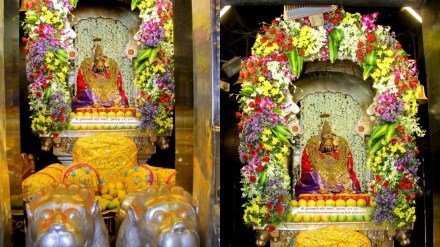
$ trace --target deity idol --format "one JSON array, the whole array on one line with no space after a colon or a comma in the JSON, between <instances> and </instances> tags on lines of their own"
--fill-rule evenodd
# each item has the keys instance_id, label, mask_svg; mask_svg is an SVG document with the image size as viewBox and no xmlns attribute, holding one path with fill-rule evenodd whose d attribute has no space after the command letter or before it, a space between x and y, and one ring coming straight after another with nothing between
<instances>
[{"instance_id":1,"label":"deity idol","mask_svg":"<svg viewBox=\"0 0 440 247\"><path fill-rule=\"evenodd\" d=\"M122 78L118 65L114 60L104 55L102 48L98 43L95 49L93 58L87 58L82 62L77 75L77 87L76 96L72 102L72 110L74 111L78 108L91 107L95 108L106 107L128 107L128 101L122 86L123 85ZM101 39L96 39L94 41L98 41Z\"/></svg>"},{"instance_id":2,"label":"deity idol","mask_svg":"<svg viewBox=\"0 0 440 247\"><path fill-rule=\"evenodd\" d=\"M318 193L323 194L334 193L360 193L360 185L353 168L353 158L348 143L345 139L334 134L329 123L325 120L320 137L316 136L312 136L307 142L303 151L301 165L301 177L295 186L295 196L297 197L301 194L307 194Z\"/></svg>"}]
</instances>

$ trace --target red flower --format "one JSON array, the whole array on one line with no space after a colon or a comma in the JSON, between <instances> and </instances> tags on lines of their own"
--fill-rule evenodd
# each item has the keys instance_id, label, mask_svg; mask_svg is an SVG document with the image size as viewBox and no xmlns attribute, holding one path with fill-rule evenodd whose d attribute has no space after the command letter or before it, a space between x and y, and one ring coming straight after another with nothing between
<instances>
[{"instance_id":1,"label":"red flower","mask_svg":"<svg viewBox=\"0 0 440 247\"><path fill-rule=\"evenodd\" d=\"M406 184L404 183L400 183L399 188L400 190L404 190L406 188Z\"/></svg>"},{"instance_id":2,"label":"red flower","mask_svg":"<svg viewBox=\"0 0 440 247\"><path fill-rule=\"evenodd\" d=\"M275 29L271 28L269 31L270 34L275 34L276 30L275 32Z\"/></svg>"},{"instance_id":3,"label":"red flower","mask_svg":"<svg viewBox=\"0 0 440 247\"><path fill-rule=\"evenodd\" d=\"M364 57L363 56L359 56L358 58L358 62L363 63L364 61Z\"/></svg>"},{"instance_id":4,"label":"red flower","mask_svg":"<svg viewBox=\"0 0 440 247\"><path fill-rule=\"evenodd\" d=\"M267 163L267 161L268 163L270 159L269 158L269 157L264 157L262 160L262 161Z\"/></svg>"},{"instance_id":5,"label":"red flower","mask_svg":"<svg viewBox=\"0 0 440 247\"><path fill-rule=\"evenodd\" d=\"M395 85L398 85L400 81L400 79L397 75L394 80Z\"/></svg>"},{"instance_id":6,"label":"red flower","mask_svg":"<svg viewBox=\"0 0 440 247\"><path fill-rule=\"evenodd\" d=\"M36 98L41 98L42 94L39 90L37 93L36 91Z\"/></svg>"},{"instance_id":7,"label":"red flower","mask_svg":"<svg viewBox=\"0 0 440 247\"><path fill-rule=\"evenodd\" d=\"M266 208L267 206L267 209L271 210L272 208L272 204L268 203L267 202Z\"/></svg>"},{"instance_id":8,"label":"red flower","mask_svg":"<svg viewBox=\"0 0 440 247\"><path fill-rule=\"evenodd\" d=\"M268 227L268 231L271 232L272 232L276 229L274 225L269 225Z\"/></svg>"},{"instance_id":9,"label":"red flower","mask_svg":"<svg viewBox=\"0 0 440 247\"><path fill-rule=\"evenodd\" d=\"M243 127L240 123L238 126L237 124L237 129L238 131L242 131Z\"/></svg>"},{"instance_id":10,"label":"red flower","mask_svg":"<svg viewBox=\"0 0 440 247\"><path fill-rule=\"evenodd\" d=\"M373 33L368 33L367 35L367 39L368 41L373 43L374 41L375 43L375 38Z\"/></svg>"},{"instance_id":11,"label":"red flower","mask_svg":"<svg viewBox=\"0 0 440 247\"><path fill-rule=\"evenodd\" d=\"M409 201L411 199L411 195L409 194L407 194L406 197L406 201Z\"/></svg>"},{"instance_id":12,"label":"red flower","mask_svg":"<svg viewBox=\"0 0 440 247\"><path fill-rule=\"evenodd\" d=\"M262 40L262 43L265 43L266 42L268 38L265 36L263 36L261 40Z\"/></svg>"},{"instance_id":13,"label":"red flower","mask_svg":"<svg viewBox=\"0 0 440 247\"><path fill-rule=\"evenodd\" d=\"M398 130L401 131L403 130L403 126L399 124L397 127Z\"/></svg>"},{"instance_id":14,"label":"red flower","mask_svg":"<svg viewBox=\"0 0 440 247\"><path fill-rule=\"evenodd\" d=\"M281 214L281 212L282 214L284 210L283 207L281 205L278 205L277 208L277 212Z\"/></svg>"},{"instance_id":15,"label":"red flower","mask_svg":"<svg viewBox=\"0 0 440 247\"><path fill-rule=\"evenodd\" d=\"M262 165L257 165L257 171L262 172L264 169Z\"/></svg>"},{"instance_id":16,"label":"red flower","mask_svg":"<svg viewBox=\"0 0 440 247\"><path fill-rule=\"evenodd\" d=\"M240 112L236 112L235 115L236 119L239 119L241 117L241 113Z\"/></svg>"},{"instance_id":17,"label":"red flower","mask_svg":"<svg viewBox=\"0 0 440 247\"><path fill-rule=\"evenodd\" d=\"M255 99L255 103L259 105L261 102L261 98L257 96Z\"/></svg>"},{"instance_id":18,"label":"red flower","mask_svg":"<svg viewBox=\"0 0 440 247\"><path fill-rule=\"evenodd\" d=\"M416 156L419 154L419 150L417 149L415 149L414 152Z\"/></svg>"},{"instance_id":19,"label":"red flower","mask_svg":"<svg viewBox=\"0 0 440 247\"><path fill-rule=\"evenodd\" d=\"M250 176L249 180L251 184L252 183L255 183L256 179L256 177L254 176Z\"/></svg>"},{"instance_id":20,"label":"red flower","mask_svg":"<svg viewBox=\"0 0 440 247\"><path fill-rule=\"evenodd\" d=\"M270 213L266 213L266 218L268 218L268 220L271 216L271 214Z\"/></svg>"},{"instance_id":21,"label":"red flower","mask_svg":"<svg viewBox=\"0 0 440 247\"><path fill-rule=\"evenodd\" d=\"M58 137L59 134L57 132L53 132L53 137L56 137L54 138Z\"/></svg>"},{"instance_id":22,"label":"red flower","mask_svg":"<svg viewBox=\"0 0 440 247\"><path fill-rule=\"evenodd\" d=\"M396 46L396 50L400 50L402 48L401 44L397 44Z\"/></svg>"},{"instance_id":23,"label":"red flower","mask_svg":"<svg viewBox=\"0 0 440 247\"><path fill-rule=\"evenodd\" d=\"M385 188L388 188L389 186L389 184L386 180L383 184L384 189Z\"/></svg>"},{"instance_id":24,"label":"red flower","mask_svg":"<svg viewBox=\"0 0 440 247\"><path fill-rule=\"evenodd\" d=\"M254 62L250 60L248 60L247 65L247 67L253 67L254 66Z\"/></svg>"},{"instance_id":25,"label":"red flower","mask_svg":"<svg viewBox=\"0 0 440 247\"><path fill-rule=\"evenodd\" d=\"M301 48L299 52L301 56L303 56L304 58L305 54L305 53L303 49Z\"/></svg>"},{"instance_id":26,"label":"red flower","mask_svg":"<svg viewBox=\"0 0 440 247\"><path fill-rule=\"evenodd\" d=\"M48 84L45 82L43 82L42 85L43 88L47 88Z\"/></svg>"},{"instance_id":27,"label":"red flower","mask_svg":"<svg viewBox=\"0 0 440 247\"><path fill-rule=\"evenodd\" d=\"M263 24L262 30L265 32L268 30L268 26L264 25Z\"/></svg>"},{"instance_id":28,"label":"red flower","mask_svg":"<svg viewBox=\"0 0 440 247\"><path fill-rule=\"evenodd\" d=\"M364 43L361 41L359 41L358 44L359 45L356 47L361 48L364 46Z\"/></svg>"},{"instance_id":29,"label":"red flower","mask_svg":"<svg viewBox=\"0 0 440 247\"><path fill-rule=\"evenodd\" d=\"M272 23L272 25L277 25L278 23L278 21L277 20L273 20Z\"/></svg>"},{"instance_id":30,"label":"red flower","mask_svg":"<svg viewBox=\"0 0 440 247\"><path fill-rule=\"evenodd\" d=\"M356 52L358 55L362 55L363 53L362 49L357 49Z\"/></svg>"},{"instance_id":31,"label":"red flower","mask_svg":"<svg viewBox=\"0 0 440 247\"><path fill-rule=\"evenodd\" d=\"M376 182L378 182L378 184L381 180L381 179L380 175L376 175L375 178Z\"/></svg>"},{"instance_id":32,"label":"red flower","mask_svg":"<svg viewBox=\"0 0 440 247\"><path fill-rule=\"evenodd\" d=\"M366 51L367 53L371 51L371 49L372 51L374 47L372 45L368 45L366 49Z\"/></svg>"},{"instance_id":33,"label":"red flower","mask_svg":"<svg viewBox=\"0 0 440 247\"><path fill-rule=\"evenodd\" d=\"M252 101L248 103L249 108L250 107L254 107L255 103Z\"/></svg>"},{"instance_id":34,"label":"red flower","mask_svg":"<svg viewBox=\"0 0 440 247\"><path fill-rule=\"evenodd\" d=\"M65 120L64 115L63 117L62 114L59 118L59 120L62 124Z\"/></svg>"},{"instance_id":35,"label":"red flower","mask_svg":"<svg viewBox=\"0 0 440 247\"><path fill-rule=\"evenodd\" d=\"M283 202L284 199L282 195L278 198L278 202Z\"/></svg>"}]
</instances>

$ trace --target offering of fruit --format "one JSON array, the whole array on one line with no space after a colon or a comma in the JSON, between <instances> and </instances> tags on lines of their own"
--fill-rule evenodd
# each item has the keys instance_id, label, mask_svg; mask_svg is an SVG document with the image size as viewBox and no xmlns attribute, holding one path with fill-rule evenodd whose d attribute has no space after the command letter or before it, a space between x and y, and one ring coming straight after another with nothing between
<instances>
[{"instance_id":1,"label":"offering of fruit","mask_svg":"<svg viewBox=\"0 0 440 247\"><path fill-rule=\"evenodd\" d=\"M101 211L108 210L116 209L120 207L120 202L126 197L127 193L123 183L121 182L115 182L117 183L113 183L103 184L100 191L100 195L97 196Z\"/></svg>"}]
</instances>

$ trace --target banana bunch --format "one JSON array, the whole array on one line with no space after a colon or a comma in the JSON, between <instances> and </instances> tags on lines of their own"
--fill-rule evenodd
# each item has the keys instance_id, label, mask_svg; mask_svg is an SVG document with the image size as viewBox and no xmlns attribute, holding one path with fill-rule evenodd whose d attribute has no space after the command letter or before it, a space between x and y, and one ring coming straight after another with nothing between
<instances>
[{"instance_id":1,"label":"banana bunch","mask_svg":"<svg viewBox=\"0 0 440 247\"><path fill-rule=\"evenodd\" d=\"M342 30L335 28L328 36L328 48L329 56L331 63L334 63L338 57L338 52L340 44L344 37Z\"/></svg>"},{"instance_id":2,"label":"banana bunch","mask_svg":"<svg viewBox=\"0 0 440 247\"><path fill-rule=\"evenodd\" d=\"M114 183L104 184L101 189L101 195L96 196L98 200L100 209L102 211L115 209L120 207L120 202L127 196L126 191L124 185L120 182L116 182L118 183Z\"/></svg>"},{"instance_id":3,"label":"banana bunch","mask_svg":"<svg viewBox=\"0 0 440 247\"><path fill-rule=\"evenodd\" d=\"M397 123L386 123L379 125L375 126L371 135L367 143L369 149L369 153L370 157L372 155L390 142L394 136L397 125Z\"/></svg>"},{"instance_id":4,"label":"banana bunch","mask_svg":"<svg viewBox=\"0 0 440 247\"><path fill-rule=\"evenodd\" d=\"M303 65L304 59L300 54L298 48L295 48L291 51L286 53L290 65L292 76L293 74L296 78L300 78L299 77L303 68Z\"/></svg>"},{"instance_id":5,"label":"banana bunch","mask_svg":"<svg viewBox=\"0 0 440 247\"><path fill-rule=\"evenodd\" d=\"M153 63L157 55L159 48L157 47L155 48L149 47L140 51L134 63L135 73L137 75L141 73L146 68Z\"/></svg>"}]
</instances>

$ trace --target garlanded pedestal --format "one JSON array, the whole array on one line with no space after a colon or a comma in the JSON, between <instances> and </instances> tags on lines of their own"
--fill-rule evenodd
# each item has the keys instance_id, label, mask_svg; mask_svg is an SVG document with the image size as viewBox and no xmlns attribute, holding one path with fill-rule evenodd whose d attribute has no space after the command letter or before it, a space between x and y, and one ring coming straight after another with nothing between
<instances>
[{"instance_id":1,"label":"garlanded pedestal","mask_svg":"<svg viewBox=\"0 0 440 247\"><path fill-rule=\"evenodd\" d=\"M256 246L265 246L269 240L270 242L270 247L292 247L296 237L301 231L313 230L330 226L344 228L360 232L368 237L371 242L371 246L391 247L394 246L394 238L403 246L407 246L409 243L408 230L394 230L390 225L384 225L378 226L373 223L367 222L330 222L322 223L324 222L316 223L290 223L286 222L280 224L275 231L270 232L266 229L262 227L256 227L253 229L257 231Z\"/></svg>"},{"instance_id":2,"label":"garlanded pedestal","mask_svg":"<svg viewBox=\"0 0 440 247\"><path fill-rule=\"evenodd\" d=\"M166 133L159 136L148 131L146 132L140 132L137 130L114 130L110 131L106 130L101 131L99 130L76 130L74 131L66 131L55 137L47 135L40 135L41 143L43 151L49 151L53 146L53 153L59 160L62 164L67 165L73 162L72 153L73 148L78 138L82 137L104 133L115 134L131 138L136 143L138 154L138 162L142 164L146 163L156 151L156 145L163 149L168 148L168 144L170 133Z\"/></svg>"}]
</instances>

